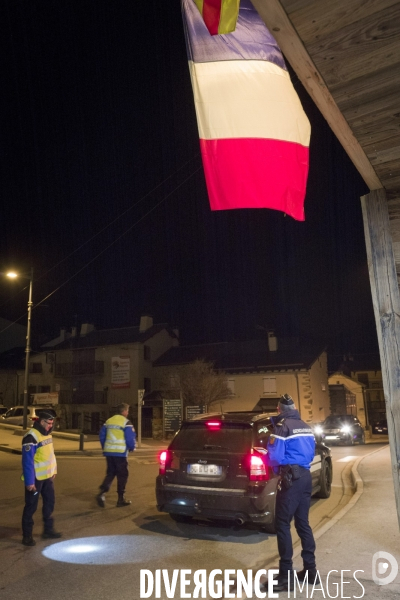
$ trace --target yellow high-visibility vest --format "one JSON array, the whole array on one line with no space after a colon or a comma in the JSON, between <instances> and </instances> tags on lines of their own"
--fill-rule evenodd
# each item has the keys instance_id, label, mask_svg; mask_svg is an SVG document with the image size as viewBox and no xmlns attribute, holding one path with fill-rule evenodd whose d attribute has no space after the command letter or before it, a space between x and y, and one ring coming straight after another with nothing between
<instances>
[{"instance_id":1,"label":"yellow high-visibility vest","mask_svg":"<svg viewBox=\"0 0 400 600\"><path fill-rule=\"evenodd\" d=\"M35 476L37 480L42 480L49 479L57 473L57 467L56 458L54 453L53 440L51 435L43 435L36 429L32 429L25 435L32 435L38 444L34 458L34 462Z\"/></svg>"},{"instance_id":2,"label":"yellow high-visibility vest","mask_svg":"<svg viewBox=\"0 0 400 600\"><path fill-rule=\"evenodd\" d=\"M106 421L105 425L107 429L106 439L103 450L105 452L109 452L125 454L126 450L125 430L125 426L128 421L128 419L121 415L115 415Z\"/></svg>"}]
</instances>

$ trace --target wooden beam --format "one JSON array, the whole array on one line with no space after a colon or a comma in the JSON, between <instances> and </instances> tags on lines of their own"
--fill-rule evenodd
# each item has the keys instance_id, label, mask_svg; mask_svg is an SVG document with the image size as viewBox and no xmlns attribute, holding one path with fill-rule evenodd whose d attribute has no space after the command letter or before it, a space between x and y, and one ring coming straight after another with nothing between
<instances>
[{"instance_id":1,"label":"wooden beam","mask_svg":"<svg viewBox=\"0 0 400 600\"><path fill-rule=\"evenodd\" d=\"M399 525L400 527L400 348L399 344L400 336L400 297L389 222L388 207L385 190L381 188L361 198L371 290L380 351L383 384L386 408L394 487Z\"/></svg>"},{"instance_id":2,"label":"wooden beam","mask_svg":"<svg viewBox=\"0 0 400 600\"><path fill-rule=\"evenodd\" d=\"M292 67L340 142L370 190L376 190L383 187L374 169L335 102L317 69L288 17L279 0L251 0L254 6L267 26L274 36L286 58Z\"/></svg>"}]
</instances>

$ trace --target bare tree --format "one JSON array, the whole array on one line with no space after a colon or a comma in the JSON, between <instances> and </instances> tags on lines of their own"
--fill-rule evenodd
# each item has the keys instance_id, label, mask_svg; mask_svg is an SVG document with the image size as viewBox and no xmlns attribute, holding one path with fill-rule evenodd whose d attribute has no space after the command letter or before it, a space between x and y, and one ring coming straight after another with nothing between
<instances>
[{"instance_id":1,"label":"bare tree","mask_svg":"<svg viewBox=\"0 0 400 600\"><path fill-rule=\"evenodd\" d=\"M224 399L228 398L232 395L227 383L227 375L223 372L214 370L214 365L201 359L185 365L173 366L165 370L161 385L164 390L176 390L178 394L182 393L183 406L197 406L210 405Z\"/></svg>"}]
</instances>

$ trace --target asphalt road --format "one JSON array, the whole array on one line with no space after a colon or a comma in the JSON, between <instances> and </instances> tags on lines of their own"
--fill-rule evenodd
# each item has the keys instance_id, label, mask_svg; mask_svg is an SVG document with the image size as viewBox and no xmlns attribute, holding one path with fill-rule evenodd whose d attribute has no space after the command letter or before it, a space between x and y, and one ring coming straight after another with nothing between
<instances>
[{"instance_id":1,"label":"asphalt road","mask_svg":"<svg viewBox=\"0 0 400 600\"><path fill-rule=\"evenodd\" d=\"M20 456L0 452L1 485L0 490L0 599L5 600L26 600L38 595L44 600L98 600L116 598L123 600L134 600L139 597L139 570L174 569L233 569L262 568L276 556L276 538L249 527L240 527L227 523L208 523L176 524L168 515L158 513L155 503L154 482L158 469L153 451L144 457L130 459L130 477L126 496L132 500L132 507L115 508L117 497L115 488L108 494L106 509L97 507L95 496L105 471L105 460L100 457L63 457L58 459L59 474L56 479L56 528L64 533L62 541L50 543L40 539L41 527L41 513L37 510L35 532L37 544L33 549L21 545L20 521L23 505L23 486L20 480ZM377 449L378 445L333 448L334 482L332 497L327 500L313 500L310 517L313 528L321 526L338 511L349 498L349 469L355 458Z\"/></svg>"}]
</instances>

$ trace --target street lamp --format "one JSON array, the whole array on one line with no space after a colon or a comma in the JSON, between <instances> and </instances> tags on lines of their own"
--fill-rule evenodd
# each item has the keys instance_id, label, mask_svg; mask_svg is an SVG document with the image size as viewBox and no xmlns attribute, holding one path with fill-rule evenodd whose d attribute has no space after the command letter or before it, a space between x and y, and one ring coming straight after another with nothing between
<instances>
[{"instance_id":1,"label":"street lamp","mask_svg":"<svg viewBox=\"0 0 400 600\"><path fill-rule=\"evenodd\" d=\"M23 413L23 430L27 429L27 421L28 399L29 366L30 353L31 321L32 299L33 272L33 268L31 268L29 277L13 272L9 272L6 274L8 278L14 279L18 277L29 279L30 283L29 288L28 311L27 328L25 358L24 392Z\"/></svg>"}]
</instances>

